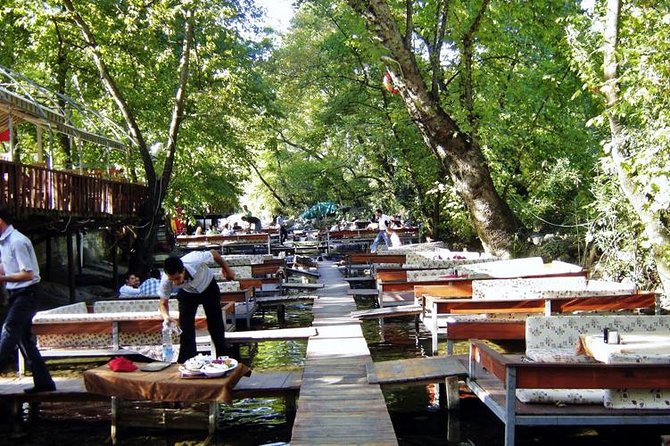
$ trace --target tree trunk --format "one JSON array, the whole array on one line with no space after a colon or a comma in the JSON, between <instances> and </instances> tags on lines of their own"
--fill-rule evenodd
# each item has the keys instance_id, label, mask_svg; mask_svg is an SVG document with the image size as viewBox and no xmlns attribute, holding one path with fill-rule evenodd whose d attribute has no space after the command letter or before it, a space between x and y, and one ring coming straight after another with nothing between
<instances>
[{"instance_id":1,"label":"tree trunk","mask_svg":"<svg viewBox=\"0 0 670 446\"><path fill-rule=\"evenodd\" d=\"M614 108L618 101L618 84L617 79L618 63L616 54L621 6L620 0L608 0L604 36L604 83L601 91L607 102L606 114L608 119L611 135L610 154L617 176L618 182L624 195L632 205L644 226L645 235L651 243L652 253L664 292L661 303L664 308L670 308L670 299L667 294L670 289L670 266L664 253L667 246L670 246L670 238L667 231L660 218L642 205L648 202L644 193L636 190L633 179L626 167L627 142Z\"/></svg>"},{"instance_id":2,"label":"tree trunk","mask_svg":"<svg viewBox=\"0 0 670 446\"><path fill-rule=\"evenodd\" d=\"M414 53L406 46L388 6L384 0L347 0L351 7L364 17L369 27L377 36L385 48L389 50L393 58L391 67L394 83L399 88L401 96L412 119L417 126L425 142L433 152L441 166L449 175L459 194L463 199L475 225L475 229L486 251L505 256L510 254L517 234L521 227L520 222L495 189L487 163L475 138L462 131L454 120L442 108L438 100L427 87L420 72Z\"/></svg>"}]
</instances>

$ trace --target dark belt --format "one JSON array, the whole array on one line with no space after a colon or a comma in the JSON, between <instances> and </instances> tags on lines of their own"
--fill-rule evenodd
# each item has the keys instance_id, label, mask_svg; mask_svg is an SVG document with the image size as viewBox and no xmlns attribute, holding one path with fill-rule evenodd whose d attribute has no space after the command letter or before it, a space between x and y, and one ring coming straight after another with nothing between
<instances>
[{"instance_id":1,"label":"dark belt","mask_svg":"<svg viewBox=\"0 0 670 446\"><path fill-rule=\"evenodd\" d=\"M28 286L19 288L11 289L7 289L7 291L10 297L12 297L16 295L17 294L32 290L36 288L38 284L33 284Z\"/></svg>"}]
</instances>

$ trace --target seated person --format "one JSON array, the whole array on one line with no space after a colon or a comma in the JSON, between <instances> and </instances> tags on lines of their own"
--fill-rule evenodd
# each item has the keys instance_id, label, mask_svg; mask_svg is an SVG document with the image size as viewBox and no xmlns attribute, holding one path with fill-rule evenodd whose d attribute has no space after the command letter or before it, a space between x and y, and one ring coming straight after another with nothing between
<instances>
[{"instance_id":1,"label":"seated person","mask_svg":"<svg viewBox=\"0 0 670 446\"><path fill-rule=\"evenodd\" d=\"M141 283L138 275L130 272L127 276L125 283L119 290L119 298L125 298L139 296L158 296L158 287L161 281L153 276Z\"/></svg>"},{"instance_id":2,"label":"seated person","mask_svg":"<svg viewBox=\"0 0 670 446\"><path fill-rule=\"evenodd\" d=\"M221 233L225 236L230 236L234 234L234 230L232 229L228 223L226 223L223 228Z\"/></svg>"},{"instance_id":3,"label":"seated person","mask_svg":"<svg viewBox=\"0 0 670 446\"><path fill-rule=\"evenodd\" d=\"M216 227L210 225L207 229L206 231L206 235L218 235L219 233Z\"/></svg>"}]
</instances>

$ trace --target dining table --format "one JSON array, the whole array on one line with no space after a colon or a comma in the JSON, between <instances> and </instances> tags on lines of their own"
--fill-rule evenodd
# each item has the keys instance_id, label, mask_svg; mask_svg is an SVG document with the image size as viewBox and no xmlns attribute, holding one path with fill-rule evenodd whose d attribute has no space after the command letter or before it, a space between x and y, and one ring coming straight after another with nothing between
<instances>
[{"instance_id":1,"label":"dining table","mask_svg":"<svg viewBox=\"0 0 670 446\"><path fill-rule=\"evenodd\" d=\"M580 335L579 344L577 348L577 353L587 355L602 363L611 364L644 363L670 363L670 333L618 332L619 342L605 342L605 337L603 333Z\"/></svg>"},{"instance_id":2,"label":"dining table","mask_svg":"<svg viewBox=\"0 0 670 446\"><path fill-rule=\"evenodd\" d=\"M110 397L112 421L111 432L112 441L116 443L118 419L122 401L195 402L209 402L209 433L213 434L216 429L218 410L218 404L232 404L233 396L233 389L242 377L250 375L251 371L245 364L238 363L236 367L223 376L215 378L210 378L204 375L198 376L183 373L180 364L172 364L166 368L156 371L146 371L142 370L143 363L136 363L137 369L129 372L118 372L105 365L85 371L82 375L87 392Z\"/></svg>"}]
</instances>

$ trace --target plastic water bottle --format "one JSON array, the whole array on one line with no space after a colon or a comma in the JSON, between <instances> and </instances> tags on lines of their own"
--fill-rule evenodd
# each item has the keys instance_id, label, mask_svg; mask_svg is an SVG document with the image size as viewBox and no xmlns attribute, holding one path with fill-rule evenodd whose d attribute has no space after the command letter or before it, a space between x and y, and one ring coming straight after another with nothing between
<instances>
[{"instance_id":1,"label":"plastic water bottle","mask_svg":"<svg viewBox=\"0 0 670 446\"><path fill-rule=\"evenodd\" d=\"M162 331L162 352L163 362L172 362L174 351L173 352L172 335L171 337L173 329L168 321L164 321Z\"/></svg>"}]
</instances>

